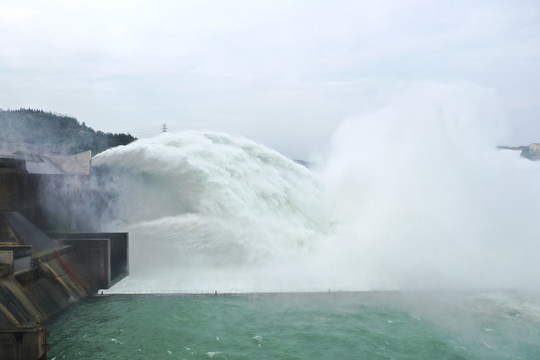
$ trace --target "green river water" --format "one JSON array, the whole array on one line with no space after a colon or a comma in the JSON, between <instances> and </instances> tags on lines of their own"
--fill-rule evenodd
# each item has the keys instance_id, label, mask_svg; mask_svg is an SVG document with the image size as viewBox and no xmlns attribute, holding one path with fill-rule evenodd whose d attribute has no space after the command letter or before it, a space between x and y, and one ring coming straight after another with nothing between
<instances>
[{"instance_id":1,"label":"green river water","mask_svg":"<svg viewBox=\"0 0 540 360\"><path fill-rule=\"evenodd\" d=\"M50 359L315 359L540 359L540 298L537 294L508 292L442 293L427 292L413 293L388 292L334 293L310 294L173 295L120 295L98 296L76 305L49 325Z\"/></svg>"}]
</instances>

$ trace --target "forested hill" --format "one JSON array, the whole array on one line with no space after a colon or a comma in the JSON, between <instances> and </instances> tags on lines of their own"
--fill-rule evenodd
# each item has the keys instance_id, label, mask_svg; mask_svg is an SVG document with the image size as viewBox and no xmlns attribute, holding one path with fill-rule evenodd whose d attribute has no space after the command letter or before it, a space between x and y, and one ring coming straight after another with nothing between
<instances>
[{"instance_id":1,"label":"forested hill","mask_svg":"<svg viewBox=\"0 0 540 360\"><path fill-rule=\"evenodd\" d=\"M114 146L127 144L137 139L129 134L119 133L121 134L105 133L91 128L71 117L33 109L5 110L0 110L0 152L9 153L37 153L60 154L76 154L90 149L94 155Z\"/></svg>"}]
</instances>

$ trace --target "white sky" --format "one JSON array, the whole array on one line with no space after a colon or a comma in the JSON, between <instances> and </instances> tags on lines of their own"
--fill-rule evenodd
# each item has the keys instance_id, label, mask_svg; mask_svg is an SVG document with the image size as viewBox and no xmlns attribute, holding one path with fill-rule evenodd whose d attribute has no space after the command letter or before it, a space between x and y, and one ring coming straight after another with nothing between
<instances>
[{"instance_id":1,"label":"white sky","mask_svg":"<svg viewBox=\"0 0 540 360\"><path fill-rule=\"evenodd\" d=\"M511 139L522 146L540 140L540 1L512 1L332 0L282 0L144 1L0 0L0 109L30 107L71 115L97 130L130 133L139 137L155 136L164 122L173 131L204 128L243 135L266 144L289 156L305 158L326 142L335 128L344 118L364 112L376 106L380 94L395 84L419 81L468 82L495 89L512 120Z\"/></svg>"}]
</instances>

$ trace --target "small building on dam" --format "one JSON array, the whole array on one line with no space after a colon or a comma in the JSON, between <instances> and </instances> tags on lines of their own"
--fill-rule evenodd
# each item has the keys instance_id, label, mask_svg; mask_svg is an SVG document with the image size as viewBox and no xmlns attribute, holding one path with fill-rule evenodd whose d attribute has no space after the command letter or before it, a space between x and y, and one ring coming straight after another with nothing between
<instances>
[{"instance_id":1,"label":"small building on dam","mask_svg":"<svg viewBox=\"0 0 540 360\"><path fill-rule=\"evenodd\" d=\"M69 156L23 155L0 155L0 360L46 359L48 350L46 324L64 309L81 299L96 294L99 289L107 289L126 276L129 271L128 246L128 233L96 232L97 226L96 214L106 206L106 199L91 185L91 155L88 151L80 154Z\"/></svg>"}]
</instances>

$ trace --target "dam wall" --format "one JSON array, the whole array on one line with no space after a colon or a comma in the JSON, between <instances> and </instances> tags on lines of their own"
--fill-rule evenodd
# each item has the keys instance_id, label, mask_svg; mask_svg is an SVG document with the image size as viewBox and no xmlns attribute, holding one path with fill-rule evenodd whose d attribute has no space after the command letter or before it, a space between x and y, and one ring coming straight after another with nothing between
<instances>
[{"instance_id":1,"label":"dam wall","mask_svg":"<svg viewBox=\"0 0 540 360\"><path fill-rule=\"evenodd\" d=\"M96 294L99 289L107 289L128 274L127 251L128 237L126 233L80 233L74 234L54 233L60 240L52 239L42 232L42 235L50 239L52 247L35 254L32 245L0 245L0 260L7 262L0 269L4 271L0 277L0 359L41 359L47 350L45 325L64 310L86 297ZM20 259L28 259L27 266L19 266L16 272L15 262ZM34 343L34 348L30 349L30 342Z\"/></svg>"},{"instance_id":2,"label":"dam wall","mask_svg":"<svg viewBox=\"0 0 540 360\"><path fill-rule=\"evenodd\" d=\"M40 186L40 177L32 174L28 174L23 170L19 168L0 168L0 211L11 211L15 210L19 212L39 226L44 224L43 212L40 203L38 194ZM18 162L14 162L17 166L21 166Z\"/></svg>"},{"instance_id":3,"label":"dam wall","mask_svg":"<svg viewBox=\"0 0 540 360\"><path fill-rule=\"evenodd\" d=\"M72 160L44 157L39 157L39 161L35 159L0 158L0 360L46 359L48 350L46 324L63 311L82 299L97 293L99 289L107 289L129 274L128 233L101 233L77 231L77 224L84 223L85 218L70 210L84 203L86 195L92 192L84 187L88 184L90 153ZM46 193L59 187L62 188L64 197L55 203L58 193ZM45 229L67 228L71 231L45 231ZM89 166L79 166L87 158ZM82 230L86 230L92 226L86 224Z\"/></svg>"}]
</instances>

